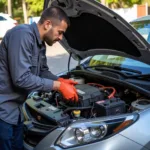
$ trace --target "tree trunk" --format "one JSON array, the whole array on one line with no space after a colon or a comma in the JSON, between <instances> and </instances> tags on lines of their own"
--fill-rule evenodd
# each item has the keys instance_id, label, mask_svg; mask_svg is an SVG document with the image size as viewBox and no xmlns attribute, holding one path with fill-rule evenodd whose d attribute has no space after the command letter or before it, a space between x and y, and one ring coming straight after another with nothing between
<instances>
[{"instance_id":1,"label":"tree trunk","mask_svg":"<svg viewBox=\"0 0 150 150\"><path fill-rule=\"evenodd\" d=\"M106 0L101 0L101 4L105 5L106 4Z\"/></svg>"},{"instance_id":2,"label":"tree trunk","mask_svg":"<svg viewBox=\"0 0 150 150\"><path fill-rule=\"evenodd\" d=\"M25 0L22 0L22 4L24 17L24 23L28 23L27 15L27 11L26 4Z\"/></svg>"},{"instance_id":3,"label":"tree trunk","mask_svg":"<svg viewBox=\"0 0 150 150\"><path fill-rule=\"evenodd\" d=\"M12 9L11 0L6 1L8 2L8 13L11 17L12 15Z\"/></svg>"}]
</instances>

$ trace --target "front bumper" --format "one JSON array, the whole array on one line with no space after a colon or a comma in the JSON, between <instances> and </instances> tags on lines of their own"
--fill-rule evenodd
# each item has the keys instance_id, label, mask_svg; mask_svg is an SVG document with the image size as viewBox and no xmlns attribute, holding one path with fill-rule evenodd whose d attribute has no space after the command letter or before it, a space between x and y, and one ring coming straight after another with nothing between
<instances>
[{"instance_id":1,"label":"front bumper","mask_svg":"<svg viewBox=\"0 0 150 150\"><path fill-rule=\"evenodd\" d=\"M65 129L66 128L61 127L57 127L49 130L50 131L40 128L43 126L37 126L39 125L35 123L35 125L31 120L31 126L30 124L27 126L28 128L26 132L25 133L24 144L25 150L62 150L65 148L62 148L56 145L55 143ZM131 136L127 137L123 135L126 135L121 133L130 131L130 133L132 133L130 129L134 130L132 128L139 126L140 121L138 120L137 122L129 127L118 134L112 136L107 139L97 142L80 146L78 146L66 149L67 150L92 150L90 149L97 150L133 150L131 149L138 150L146 150L148 149L141 145L145 145L143 144L138 144L138 142L134 142L133 139L134 139L133 137L130 139ZM34 143L39 135L43 135L43 136L39 141ZM136 136L140 135L137 133L138 134L133 134ZM140 119L141 121L144 119ZM145 118L144 120L146 120Z\"/></svg>"}]
</instances>

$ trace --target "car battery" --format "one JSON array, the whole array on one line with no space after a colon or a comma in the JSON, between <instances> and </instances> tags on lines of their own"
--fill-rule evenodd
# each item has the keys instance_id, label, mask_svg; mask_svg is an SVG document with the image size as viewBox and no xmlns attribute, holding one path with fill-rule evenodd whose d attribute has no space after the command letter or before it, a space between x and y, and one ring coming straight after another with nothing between
<instances>
[{"instance_id":1,"label":"car battery","mask_svg":"<svg viewBox=\"0 0 150 150\"><path fill-rule=\"evenodd\" d=\"M111 98L113 99L102 100L95 102L95 103L94 107L97 115L97 117L102 116L107 116L120 114L125 113L125 102L123 101L119 98Z\"/></svg>"},{"instance_id":2,"label":"car battery","mask_svg":"<svg viewBox=\"0 0 150 150\"><path fill-rule=\"evenodd\" d=\"M81 84L83 85L77 85L75 86L76 88L79 99L79 106L86 107L90 106L90 105L99 100L104 99L104 93L99 90L99 88L91 86L92 85L85 84Z\"/></svg>"}]
</instances>

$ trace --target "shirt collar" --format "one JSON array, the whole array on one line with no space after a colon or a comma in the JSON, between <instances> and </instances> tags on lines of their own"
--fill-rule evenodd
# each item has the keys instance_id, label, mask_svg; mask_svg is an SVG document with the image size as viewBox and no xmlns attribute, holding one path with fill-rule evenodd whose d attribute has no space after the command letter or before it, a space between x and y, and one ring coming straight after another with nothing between
<instances>
[{"instance_id":1,"label":"shirt collar","mask_svg":"<svg viewBox=\"0 0 150 150\"><path fill-rule=\"evenodd\" d=\"M32 27L36 36L37 40L40 46L41 44L42 46L42 39L41 41L40 36L38 28L36 23L35 22L31 24Z\"/></svg>"}]
</instances>

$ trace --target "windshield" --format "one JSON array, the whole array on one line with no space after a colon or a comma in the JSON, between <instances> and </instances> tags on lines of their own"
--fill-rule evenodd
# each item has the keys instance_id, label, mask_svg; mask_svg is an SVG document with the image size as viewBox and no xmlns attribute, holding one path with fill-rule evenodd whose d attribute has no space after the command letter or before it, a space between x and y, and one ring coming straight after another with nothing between
<instances>
[{"instance_id":1,"label":"windshield","mask_svg":"<svg viewBox=\"0 0 150 150\"><path fill-rule=\"evenodd\" d=\"M148 65L142 62L138 61L128 58L120 56L112 55L96 55L92 57L91 58L88 65L89 66L103 65L106 66L104 65L109 66L116 66L132 69L142 72L142 74L146 74L150 73L150 65Z\"/></svg>"},{"instance_id":2,"label":"windshield","mask_svg":"<svg viewBox=\"0 0 150 150\"><path fill-rule=\"evenodd\" d=\"M136 21L131 23L131 25L145 38L150 44L150 17L149 20L137 21L136 23Z\"/></svg>"}]
</instances>

